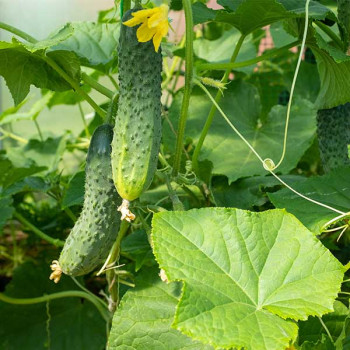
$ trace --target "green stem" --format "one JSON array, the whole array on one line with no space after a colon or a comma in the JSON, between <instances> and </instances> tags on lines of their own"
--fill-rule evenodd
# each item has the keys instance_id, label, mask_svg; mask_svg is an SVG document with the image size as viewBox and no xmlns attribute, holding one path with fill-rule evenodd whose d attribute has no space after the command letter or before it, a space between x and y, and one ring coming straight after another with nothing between
<instances>
[{"instance_id":1,"label":"green stem","mask_svg":"<svg viewBox=\"0 0 350 350\"><path fill-rule=\"evenodd\" d=\"M70 208L65 208L64 210L66 214L70 217L74 224L77 220L77 218L71 210Z\"/></svg>"},{"instance_id":2,"label":"green stem","mask_svg":"<svg viewBox=\"0 0 350 350\"><path fill-rule=\"evenodd\" d=\"M14 215L15 219L16 218L25 226L38 236L48 242L56 246L57 247L63 247L64 243L64 241L62 241L59 239L55 239L49 236L40 230L26 219L20 214L17 212L15 212Z\"/></svg>"},{"instance_id":3,"label":"green stem","mask_svg":"<svg viewBox=\"0 0 350 350\"><path fill-rule=\"evenodd\" d=\"M118 105L119 93L115 93L112 97L109 105L108 108L106 115L105 123L108 124L113 124L113 120L117 113Z\"/></svg>"},{"instance_id":4,"label":"green stem","mask_svg":"<svg viewBox=\"0 0 350 350\"><path fill-rule=\"evenodd\" d=\"M6 295L0 292L0 301L12 304L19 305L28 305L41 303L49 301L56 299L71 297L85 298L93 304L98 310L103 318L108 321L110 317L107 310L90 295L88 293L81 291L63 291L65 292L60 292L42 296L43 297L27 298L13 298Z\"/></svg>"},{"instance_id":5,"label":"green stem","mask_svg":"<svg viewBox=\"0 0 350 350\"><path fill-rule=\"evenodd\" d=\"M185 45L185 84L180 117L177 137L176 142L176 146L174 162L173 169L173 175L176 176L180 170L181 162L181 158L183 147L183 143L187 118L188 114L188 110L192 86L193 68L193 24L192 7L191 0L183 0L183 4L185 15L186 34Z\"/></svg>"},{"instance_id":6,"label":"green stem","mask_svg":"<svg viewBox=\"0 0 350 350\"><path fill-rule=\"evenodd\" d=\"M341 50L343 50L344 46L341 40L332 30L332 29L325 24L319 21L315 21L314 23L325 33L334 41Z\"/></svg>"},{"instance_id":7,"label":"green stem","mask_svg":"<svg viewBox=\"0 0 350 350\"><path fill-rule=\"evenodd\" d=\"M205 139L207 135L213 120L216 110L216 106L213 104L208 115L207 119L203 128L199 139L193 154L192 161L192 165L195 172L198 172L198 158ZM234 63L245 39L245 35L241 35L237 43L234 51L230 60L231 63ZM229 66L226 70L221 81L223 83L227 83L228 79L231 72L231 68ZM215 100L218 105L222 97L221 91L218 91L215 97Z\"/></svg>"},{"instance_id":8,"label":"green stem","mask_svg":"<svg viewBox=\"0 0 350 350\"><path fill-rule=\"evenodd\" d=\"M121 19L127 10L128 11L131 7L131 0L125 0L121 1Z\"/></svg>"},{"instance_id":9,"label":"green stem","mask_svg":"<svg viewBox=\"0 0 350 350\"><path fill-rule=\"evenodd\" d=\"M71 77L52 59L46 55L47 56L41 56L45 61L45 62L53 68L61 77L69 83L74 90L78 93L91 105L98 115L100 115L103 120L105 117L105 113L88 94L82 89L81 88L79 82L78 82Z\"/></svg>"},{"instance_id":10,"label":"green stem","mask_svg":"<svg viewBox=\"0 0 350 350\"><path fill-rule=\"evenodd\" d=\"M166 183L171 201L172 202L174 211L184 211L184 208L182 203L179 199L174 189L173 189L168 175L166 173L165 180L166 178Z\"/></svg>"},{"instance_id":11,"label":"green stem","mask_svg":"<svg viewBox=\"0 0 350 350\"><path fill-rule=\"evenodd\" d=\"M118 305L119 301L119 276L115 273L114 269L106 270L106 275L112 300L114 304L113 309ZM109 260L109 264L113 263L119 260L120 252L121 242L127 232L129 227L129 223L124 220L121 224L117 238L112 248L112 253Z\"/></svg>"},{"instance_id":12,"label":"green stem","mask_svg":"<svg viewBox=\"0 0 350 350\"><path fill-rule=\"evenodd\" d=\"M37 129L41 142L42 142L44 141L42 133L39 125L37 121L38 120L34 120L35 125Z\"/></svg>"},{"instance_id":13,"label":"green stem","mask_svg":"<svg viewBox=\"0 0 350 350\"><path fill-rule=\"evenodd\" d=\"M25 144L29 143L27 142L29 141L25 139L6 130L0 127L0 132L6 137L12 138L12 139L22 143Z\"/></svg>"},{"instance_id":14,"label":"green stem","mask_svg":"<svg viewBox=\"0 0 350 350\"><path fill-rule=\"evenodd\" d=\"M19 29L5 23L1 22L0 23L0 29L3 29L14 34L23 39L26 40L26 41L34 44L38 42L38 40L37 40L28 34L24 32Z\"/></svg>"},{"instance_id":15,"label":"green stem","mask_svg":"<svg viewBox=\"0 0 350 350\"><path fill-rule=\"evenodd\" d=\"M288 50L299 45L302 41L298 40L289 44L277 49L272 50L262 55L249 60L244 61L235 63L236 62L220 63L206 63L200 64L196 66L197 71L210 70L224 70L231 69L240 68L256 64L256 63L278 56L284 54Z\"/></svg>"},{"instance_id":16,"label":"green stem","mask_svg":"<svg viewBox=\"0 0 350 350\"><path fill-rule=\"evenodd\" d=\"M119 86L118 84L112 75L108 75L108 77L116 89L119 90Z\"/></svg>"},{"instance_id":17,"label":"green stem","mask_svg":"<svg viewBox=\"0 0 350 350\"><path fill-rule=\"evenodd\" d=\"M84 127L85 133L87 137L90 137L90 134L87 123L86 121L84 112L82 108L81 102L78 102L78 106L80 113L81 117Z\"/></svg>"},{"instance_id":18,"label":"green stem","mask_svg":"<svg viewBox=\"0 0 350 350\"><path fill-rule=\"evenodd\" d=\"M114 92L102 85L97 81L87 74L83 72L81 76L83 81L89 85L94 89L110 99L112 99Z\"/></svg>"}]
</instances>

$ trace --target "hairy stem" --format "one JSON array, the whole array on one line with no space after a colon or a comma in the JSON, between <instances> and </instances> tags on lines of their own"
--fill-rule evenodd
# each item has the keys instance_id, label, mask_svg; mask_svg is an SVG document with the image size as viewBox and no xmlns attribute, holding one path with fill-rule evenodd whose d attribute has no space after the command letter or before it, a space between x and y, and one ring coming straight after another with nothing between
<instances>
[{"instance_id":1,"label":"hairy stem","mask_svg":"<svg viewBox=\"0 0 350 350\"><path fill-rule=\"evenodd\" d=\"M91 302L97 308L104 320L108 321L110 317L108 312L105 307L103 307L101 303L97 302L92 296L85 292L81 291L63 291L65 292L60 292L33 298L13 298L6 295L0 292L0 301L12 304L19 305L28 305L46 302L51 300L63 298L72 297L84 298Z\"/></svg>"},{"instance_id":2,"label":"hairy stem","mask_svg":"<svg viewBox=\"0 0 350 350\"><path fill-rule=\"evenodd\" d=\"M114 92L102 85L96 80L87 74L83 72L81 76L83 81L89 85L91 87L102 94L110 99L112 99Z\"/></svg>"},{"instance_id":3,"label":"hairy stem","mask_svg":"<svg viewBox=\"0 0 350 350\"><path fill-rule=\"evenodd\" d=\"M114 269L106 270L106 275L109 288L108 287L113 303L113 312L117 306L119 302L119 276L116 274ZM109 260L109 264L114 263L119 260L120 254L120 250L122 240L127 232L129 227L129 223L123 220L119 231L117 239L114 244L111 251L111 255Z\"/></svg>"},{"instance_id":4,"label":"hairy stem","mask_svg":"<svg viewBox=\"0 0 350 350\"><path fill-rule=\"evenodd\" d=\"M14 216L14 217L20 221L23 225L29 229L39 237L48 242L56 246L57 247L63 247L64 243L65 242L59 239L55 239L49 236L43 232L34 225L24 218L20 213L16 212L15 211Z\"/></svg>"},{"instance_id":5,"label":"hairy stem","mask_svg":"<svg viewBox=\"0 0 350 350\"><path fill-rule=\"evenodd\" d=\"M47 56L42 56L46 63L52 67L63 79L71 85L71 87L85 99L101 117L103 120L105 117L105 113L88 94L82 89L81 90L80 84L66 73L54 60L46 55Z\"/></svg>"},{"instance_id":6,"label":"hairy stem","mask_svg":"<svg viewBox=\"0 0 350 350\"><path fill-rule=\"evenodd\" d=\"M185 47L185 85L180 117L178 130L176 142L176 146L174 162L173 167L173 175L176 176L180 170L182 150L183 150L183 141L184 137L187 118L188 114L188 110L192 86L193 70L193 24L192 7L191 0L183 0L183 4L185 15L186 32Z\"/></svg>"},{"instance_id":7,"label":"hairy stem","mask_svg":"<svg viewBox=\"0 0 350 350\"><path fill-rule=\"evenodd\" d=\"M38 42L38 40L37 40L28 34L24 32L19 29L5 23L1 22L0 23L0 29L3 29L14 34L19 37L29 42L34 44Z\"/></svg>"}]
</instances>

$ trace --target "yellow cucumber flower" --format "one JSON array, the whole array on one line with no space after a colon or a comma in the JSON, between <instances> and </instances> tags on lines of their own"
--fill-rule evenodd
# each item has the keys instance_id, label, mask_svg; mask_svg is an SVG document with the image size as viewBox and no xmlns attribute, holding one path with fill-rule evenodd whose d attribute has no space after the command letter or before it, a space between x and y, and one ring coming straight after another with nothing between
<instances>
[{"instance_id":1,"label":"yellow cucumber flower","mask_svg":"<svg viewBox=\"0 0 350 350\"><path fill-rule=\"evenodd\" d=\"M156 7L152 9L147 9L138 11L132 13L133 18L123 23L125 25L129 27L133 27L140 24L142 25L137 29L136 35L139 42L147 42L153 38L153 44L156 52L158 52L159 48L162 38L166 36L168 32L169 28L169 24L168 15L169 7L163 3L160 7Z\"/></svg>"}]
</instances>

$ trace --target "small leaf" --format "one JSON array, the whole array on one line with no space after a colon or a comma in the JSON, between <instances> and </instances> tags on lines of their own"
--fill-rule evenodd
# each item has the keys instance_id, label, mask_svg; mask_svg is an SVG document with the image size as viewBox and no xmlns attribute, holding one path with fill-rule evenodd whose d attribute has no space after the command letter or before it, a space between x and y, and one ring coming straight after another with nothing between
<instances>
[{"instance_id":1,"label":"small leaf","mask_svg":"<svg viewBox=\"0 0 350 350\"><path fill-rule=\"evenodd\" d=\"M83 171L79 171L81 172L76 173L71 179L68 184L68 187L65 192L63 198L62 203L62 207L65 208L70 207L76 205L82 205L84 200L84 196L85 188L84 190L85 180L85 172Z\"/></svg>"},{"instance_id":2,"label":"small leaf","mask_svg":"<svg viewBox=\"0 0 350 350\"><path fill-rule=\"evenodd\" d=\"M21 112L17 110L14 111L14 113L10 113L7 110L4 114L0 115L0 125L2 125L14 122L21 120L36 120L39 115L47 105L51 99L53 95L53 92L48 92L38 100L32 105L29 111L25 112Z\"/></svg>"},{"instance_id":3,"label":"small leaf","mask_svg":"<svg viewBox=\"0 0 350 350\"><path fill-rule=\"evenodd\" d=\"M124 296L119 307L114 316L110 336L108 342L108 350L126 349L133 350L163 349L166 350L211 350L213 348L194 341L190 338L171 328L171 324L173 320L181 286L177 283L168 284L162 283L157 273L158 269L151 269L141 274L136 281L137 287L132 290L128 290Z\"/></svg>"},{"instance_id":4,"label":"small leaf","mask_svg":"<svg viewBox=\"0 0 350 350\"><path fill-rule=\"evenodd\" d=\"M152 240L155 255L160 267L164 269L169 281L180 280L184 281L183 293L177 308L173 326L195 339L205 342L210 342L217 347L276 350L285 349L297 336L297 325L291 320L305 320L310 315L320 316L333 310L333 303L340 289L345 269L321 243L293 216L282 210L274 210L256 213L236 209L214 208L207 208L183 212L166 212L154 214Z\"/></svg>"},{"instance_id":5,"label":"small leaf","mask_svg":"<svg viewBox=\"0 0 350 350\"><path fill-rule=\"evenodd\" d=\"M19 181L29 176L42 171L45 170L45 167L39 167L35 165L31 162L28 167L18 167L13 164L5 155L6 154L0 152L0 188L5 189L9 187Z\"/></svg>"},{"instance_id":6,"label":"small leaf","mask_svg":"<svg viewBox=\"0 0 350 350\"><path fill-rule=\"evenodd\" d=\"M21 147L17 147L9 148L8 152L8 156L11 160L19 162L23 162L27 163L29 159L39 166L46 167L50 171L56 170L59 162L65 149L66 141L66 137L62 136L55 138L50 137L43 141L34 139L29 140L29 141L25 146Z\"/></svg>"},{"instance_id":7,"label":"small leaf","mask_svg":"<svg viewBox=\"0 0 350 350\"><path fill-rule=\"evenodd\" d=\"M325 315L321 318L329 332L332 337L332 341L336 342L341 335L344 327L344 323L346 319L349 315L349 310L344 304L339 301L335 301L334 306L334 312ZM307 321L302 321L298 323L299 327L299 333L298 342L302 345L305 341L311 342L315 344L322 340L322 335L328 336L325 329L318 318L314 317L310 317Z\"/></svg>"},{"instance_id":8,"label":"small leaf","mask_svg":"<svg viewBox=\"0 0 350 350\"><path fill-rule=\"evenodd\" d=\"M330 45L319 35L315 32L316 44L312 45L313 52L316 58L321 82L321 88L319 94L315 103L318 109L328 109L346 103L350 101L350 57L345 54L340 50Z\"/></svg>"},{"instance_id":9,"label":"small leaf","mask_svg":"<svg viewBox=\"0 0 350 350\"><path fill-rule=\"evenodd\" d=\"M12 205L13 203L13 201L11 197L0 197L0 236L2 232L2 229L7 222L12 216L14 212L14 209Z\"/></svg>"}]
</instances>

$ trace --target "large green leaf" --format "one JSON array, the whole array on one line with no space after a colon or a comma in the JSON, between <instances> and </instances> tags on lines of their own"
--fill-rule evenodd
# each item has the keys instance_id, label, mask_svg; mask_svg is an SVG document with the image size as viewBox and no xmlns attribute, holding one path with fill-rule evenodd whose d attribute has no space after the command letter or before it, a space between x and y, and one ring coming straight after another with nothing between
<instances>
[{"instance_id":1,"label":"large green leaf","mask_svg":"<svg viewBox=\"0 0 350 350\"><path fill-rule=\"evenodd\" d=\"M262 124L260 99L256 88L249 84L236 81L231 82L222 99L220 105L235 126L246 138L264 159L269 158L277 162L281 155L286 116L286 106L274 106L266 119ZM230 182L242 177L257 175L264 175L268 172L263 168L261 163L245 144L228 125L219 113L215 114L214 120L201 152L200 159L208 159L214 164L213 174L227 176ZM293 169L312 142L316 126L316 111L310 102L300 99L295 99L291 114L288 137L286 157L278 170L285 173ZM196 143L198 139L212 104L207 95L195 88L191 97L188 122L186 128L186 136ZM180 113L182 97L179 93L171 106L169 116L170 120L175 124ZM164 123L163 141L169 149L175 144L173 134L167 123Z\"/></svg>"},{"instance_id":2,"label":"large green leaf","mask_svg":"<svg viewBox=\"0 0 350 350\"><path fill-rule=\"evenodd\" d=\"M281 184L274 176L259 176L240 179L230 185L229 185L226 177L219 176L221 177L214 177L212 184L212 192L217 206L224 207L233 207L243 209L251 209L255 206L263 206L268 200L266 192L270 189L280 186ZM295 183L303 180L304 177L291 175L280 176L285 181L289 183Z\"/></svg>"},{"instance_id":3,"label":"large green leaf","mask_svg":"<svg viewBox=\"0 0 350 350\"><path fill-rule=\"evenodd\" d=\"M194 41L194 52L197 57L208 62L214 63L229 62L233 52L233 46L238 42L240 35L239 31L234 28L230 30L225 32L219 39L213 40L209 40L204 38L200 38ZM256 49L252 41L252 36L248 36L243 45L237 57L236 62L244 61L256 56ZM255 66L251 64L251 66L237 69L235 70L247 72L252 72Z\"/></svg>"},{"instance_id":4,"label":"large green leaf","mask_svg":"<svg viewBox=\"0 0 350 350\"><path fill-rule=\"evenodd\" d=\"M304 195L341 211L348 212L350 207L350 188L349 184L350 172L350 168L342 168L334 171L326 175L322 176L313 177L292 185L293 188ZM292 213L306 226L315 233L320 233L321 227L331 219L339 215L335 212L306 200L286 188L275 193L270 193L269 196L273 204L279 208L283 208Z\"/></svg>"},{"instance_id":5,"label":"large green leaf","mask_svg":"<svg viewBox=\"0 0 350 350\"><path fill-rule=\"evenodd\" d=\"M321 243L293 216L282 210L274 210L257 213L236 209L214 208L206 208L184 212L167 212L155 214L153 221L152 241L155 255L160 267L164 269L169 281L180 280L184 281L183 293L177 308L173 326L196 339L221 347L228 348L232 347L256 350L275 350L285 349L291 340L296 340L298 326L291 320L305 320L310 315L320 316L333 310L333 303L339 291L345 269Z\"/></svg>"},{"instance_id":6,"label":"large green leaf","mask_svg":"<svg viewBox=\"0 0 350 350\"><path fill-rule=\"evenodd\" d=\"M5 155L5 154L0 152L0 189L5 189L9 187L19 181L20 181L28 176L32 175L41 171L45 169L45 167L38 167L32 163L25 167L16 167Z\"/></svg>"},{"instance_id":7,"label":"large green leaf","mask_svg":"<svg viewBox=\"0 0 350 350\"><path fill-rule=\"evenodd\" d=\"M90 22L77 22L70 25L74 28L74 33L64 41L59 43L58 45L50 48L50 50L61 50L74 51L81 60L81 64L87 66L107 72L114 66L117 59L117 49L120 25L117 23L110 24Z\"/></svg>"},{"instance_id":8,"label":"large green leaf","mask_svg":"<svg viewBox=\"0 0 350 350\"><path fill-rule=\"evenodd\" d=\"M72 88L47 62L44 56L49 44L57 44L57 40L46 39L45 45L40 45L40 42L34 45L28 44L24 44L16 40L12 43L0 42L0 75L3 76L10 91L16 105L20 103L28 95L31 85L41 88L57 91L66 91ZM67 51L55 51L46 53L47 56L52 59L74 80L80 81L80 63L75 53ZM59 37L62 40L68 36ZM40 49L37 47L35 45L41 46Z\"/></svg>"},{"instance_id":9,"label":"large green leaf","mask_svg":"<svg viewBox=\"0 0 350 350\"><path fill-rule=\"evenodd\" d=\"M316 42L311 44L316 58L321 82L321 88L319 94L315 103L319 109L326 109L350 102L350 57L348 56L340 50L330 45L319 35L315 34Z\"/></svg>"},{"instance_id":10,"label":"large green leaf","mask_svg":"<svg viewBox=\"0 0 350 350\"><path fill-rule=\"evenodd\" d=\"M239 29L242 34L247 34L257 29L280 20L291 18L303 17L305 14L305 0L254 0L238 1L222 0L218 2L225 7L225 10L213 10L208 8L200 2L193 4L194 20L195 23L201 23L215 18L216 21L227 23ZM310 9L309 16L316 19L323 19L328 16L335 19L335 17L328 8L315 1L311 1L309 9Z\"/></svg>"},{"instance_id":11,"label":"large green leaf","mask_svg":"<svg viewBox=\"0 0 350 350\"><path fill-rule=\"evenodd\" d=\"M0 348L5 350L48 350L69 350L73 349L96 350L103 350L106 342L106 324L94 306L89 301L78 298L66 298L53 300L48 303L44 303L28 305L16 305L0 302ZM58 292L77 289L76 285L68 277L64 277L57 286L48 279L50 270L47 264L36 265L26 263L15 270L13 278L6 288L6 295L16 298L31 298L40 297L44 295Z\"/></svg>"},{"instance_id":12,"label":"large green leaf","mask_svg":"<svg viewBox=\"0 0 350 350\"><path fill-rule=\"evenodd\" d=\"M182 334L178 331L171 328L180 291L181 285L177 283L168 284L162 283L157 274L158 270L153 269L142 272L144 273L136 280L137 288L127 291L123 298L119 307L114 316L110 336L108 342L108 350L126 349L131 350L209 350L213 348L202 344Z\"/></svg>"}]
</instances>

